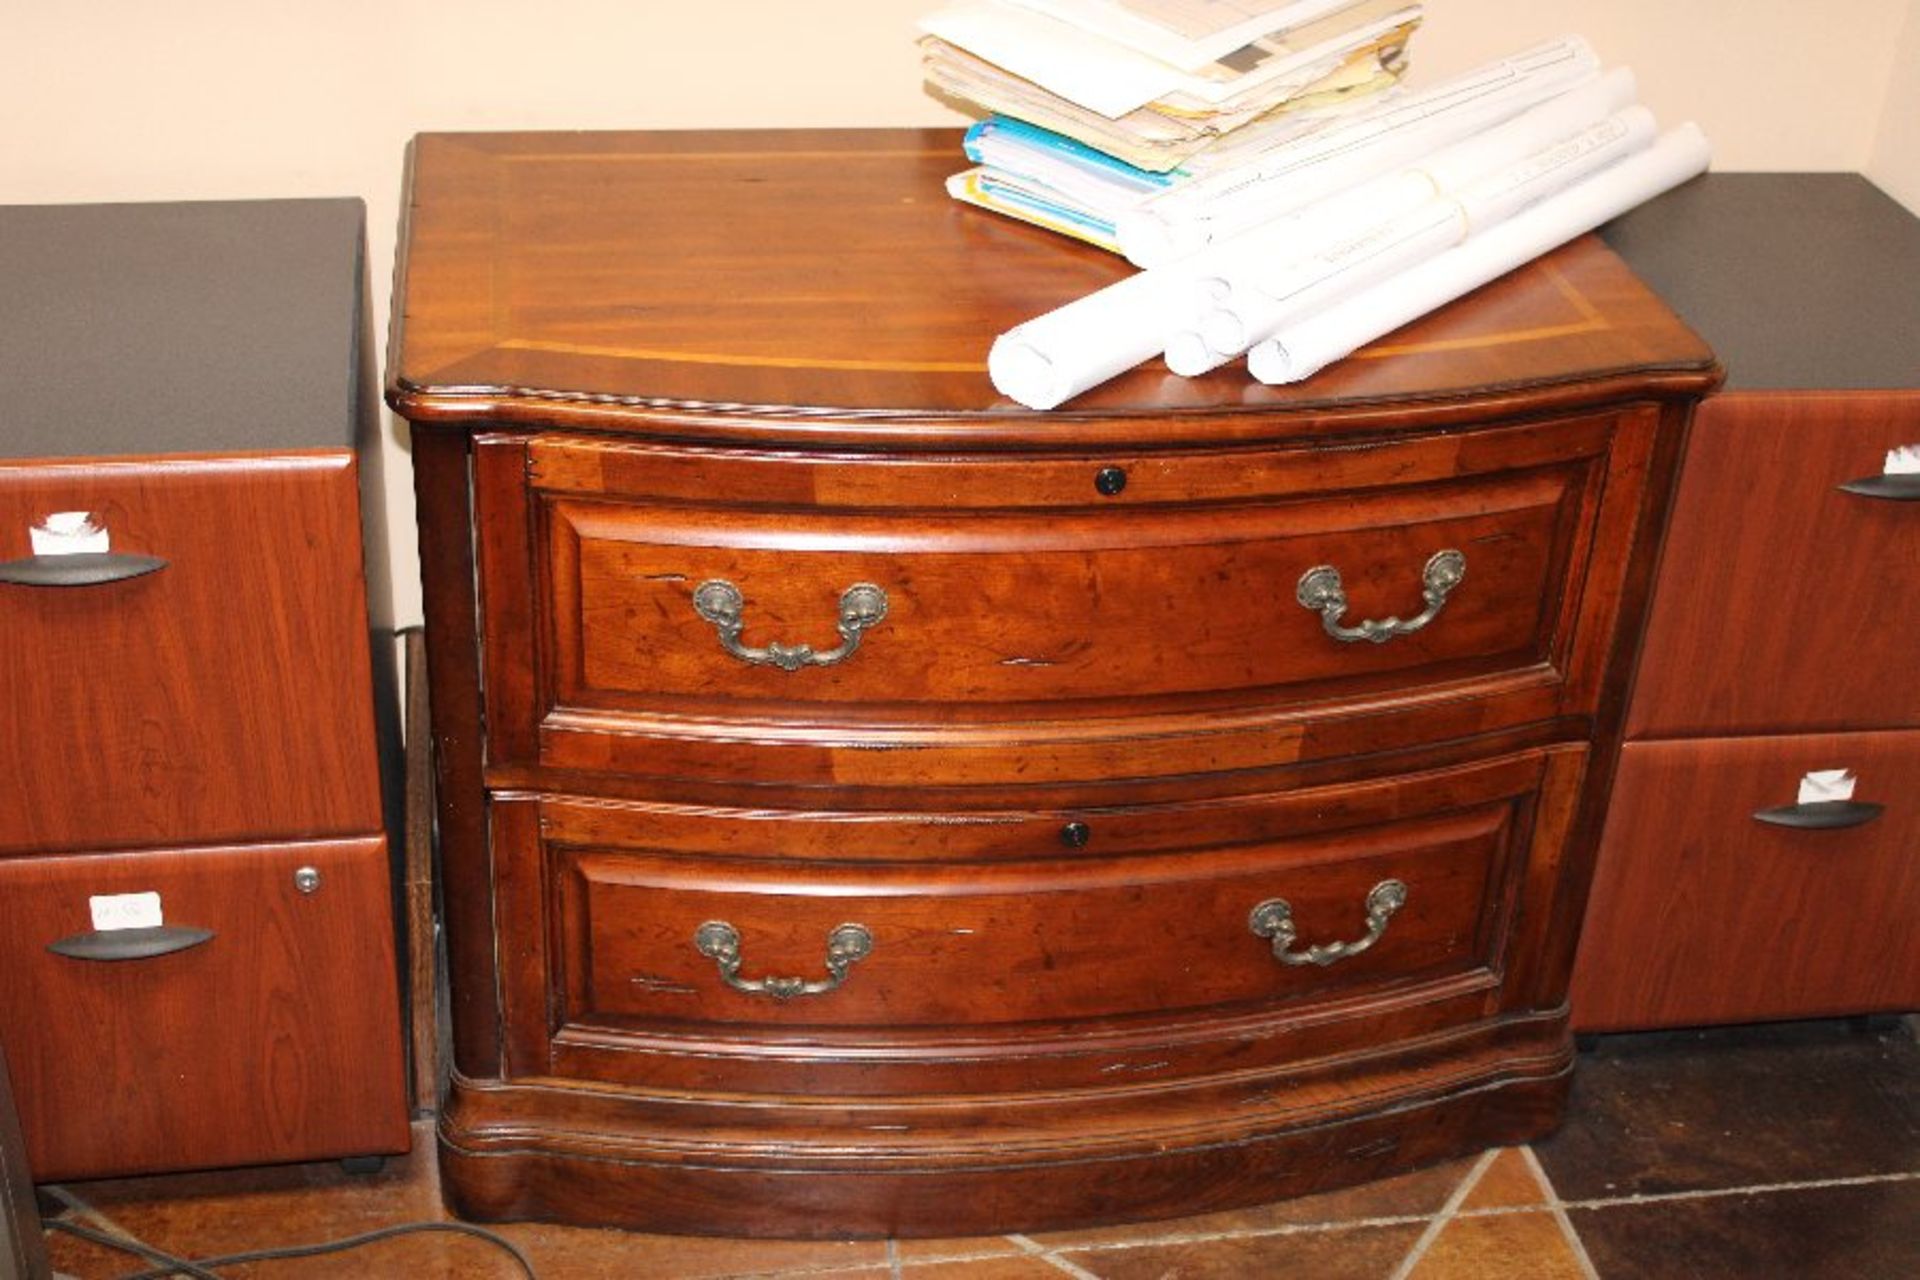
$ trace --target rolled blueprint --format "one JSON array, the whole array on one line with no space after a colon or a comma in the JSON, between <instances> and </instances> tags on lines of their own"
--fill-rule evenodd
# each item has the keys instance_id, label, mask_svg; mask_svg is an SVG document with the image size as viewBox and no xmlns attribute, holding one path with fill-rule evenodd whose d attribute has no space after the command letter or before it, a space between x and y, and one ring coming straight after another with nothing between
<instances>
[{"instance_id":1,"label":"rolled blueprint","mask_svg":"<svg viewBox=\"0 0 1920 1280\"><path fill-rule=\"evenodd\" d=\"M1507 170L1500 202L1489 192L1478 195L1480 225L1518 206L1514 198L1537 198L1653 139L1653 117L1637 108L1631 124L1612 130L1595 127L1634 101L1634 73L1623 66L1600 77L1384 178L1373 178L1258 229L1258 240L1248 240L1248 231L1207 248L1220 273L1202 277L1196 293L1201 325L1167 335L1167 368L1189 378L1228 363L1300 310L1361 289L1388 273L1457 244L1469 230L1450 205L1429 206L1436 197L1453 198L1482 178ZM1336 270L1341 280L1320 293L1301 295L1307 283ZM1261 269L1261 261L1277 257L1287 269Z\"/></svg>"},{"instance_id":2,"label":"rolled blueprint","mask_svg":"<svg viewBox=\"0 0 1920 1280\"><path fill-rule=\"evenodd\" d=\"M1197 329L1203 307L1217 302L1215 283L1230 260L1254 261L1290 250L1305 234L1312 243L1325 243L1331 235L1301 229L1322 223L1342 229L1352 227L1353 207L1336 199L1290 219L1279 219L1174 263L1143 272L1021 324L996 339L988 356L988 374L999 391L1029 408L1048 409L1166 350L1175 335ZM1429 196L1431 187L1421 178L1409 208Z\"/></svg>"},{"instance_id":3,"label":"rolled blueprint","mask_svg":"<svg viewBox=\"0 0 1920 1280\"><path fill-rule=\"evenodd\" d=\"M1023 323L996 338L988 354L988 375L997 390L1031 409L1048 409L1162 352L1172 316L1192 311L1191 277L1170 271L1145 271Z\"/></svg>"},{"instance_id":4,"label":"rolled blueprint","mask_svg":"<svg viewBox=\"0 0 1920 1280\"><path fill-rule=\"evenodd\" d=\"M1192 179L1121 214L1116 221L1116 235L1128 259L1145 268L1161 264L1394 169L1598 76L1598 60L1582 38L1571 36L1533 48L1278 147L1242 165Z\"/></svg>"},{"instance_id":5,"label":"rolled blueprint","mask_svg":"<svg viewBox=\"0 0 1920 1280\"><path fill-rule=\"evenodd\" d=\"M1293 323L1249 351L1249 369L1262 383L1285 384L1302 380L1358 348L1471 291L1706 170L1711 156L1708 141L1691 121L1666 132L1654 144L1477 233L1458 246L1383 283L1356 294L1314 316Z\"/></svg>"},{"instance_id":6,"label":"rolled blueprint","mask_svg":"<svg viewBox=\"0 0 1920 1280\"><path fill-rule=\"evenodd\" d=\"M1285 216L1281 226L1269 221L1261 226L1283 234L1263 233L1261 249L1274 240L1279 251L1301 258L1414 209L1432 196L1451 192L1483 176L1513 164L1634 103L1637 87L1632 70L1623 67L1536 105L1504 123L1436 151L1398 171L1360 183ZM1221 242L1223 272L1250 264L1245 254ZM1229 288L1226 275L1203 281L1203 297L1210 301L1225 296Z\"/></svg>"},{"instance_id":7,"label":"rolled blueprint","mask_svg":"<svg viewBox=\"0 0 1920 1280\"><path fill-rule=\"evenodd\" d=\"M1239 353L1298 317L1331 304L1451 248L1465 238L1653 143L1656 130L1652 115L1643 107L1635 106L1601 120L1507 168L1450 191L1409 214L1319 254L1273 271L1251 275L1245 289L1237 281L1227 303L1206 317L1201 330L1208 345L1217 351Z\"/></svg>"}]
</instances>

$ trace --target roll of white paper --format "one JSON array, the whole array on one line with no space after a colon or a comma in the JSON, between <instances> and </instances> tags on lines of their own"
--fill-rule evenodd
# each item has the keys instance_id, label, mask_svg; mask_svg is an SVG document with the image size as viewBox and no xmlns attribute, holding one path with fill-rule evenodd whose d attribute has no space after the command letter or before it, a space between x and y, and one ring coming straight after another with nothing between
<instances>
[{"instance_id":1,"label":"roll of white paper","mask_svg":"<svg viewBox=\"0 0 1920 1280\"><path fill-rule=\"evenodd\" d=\"M1644 107L1634 106L1601 120L1507 168L1435 199L1423 208L1332 249L1274 271L1252 275L1243 288L1237 280L1226 302L1203 317L1200 331L1207 345L1221 356L1219 364L1315 310L1324 308L1450 249L1465 238L1647 146L1656 134L1653 117Z\"/></svg>"},{"instance_id":2,"label":"roll of white paper","mask_svg":"<svg viewBox=\"0 0 1920 1280\"><path fill-rule=\"evenodd\" d=\"M1300 381L1362 346L1467 293L1704 171L1710 160L1710 146L1698 126L1690 122L1665 132L1653 144L1473 235L1458 246L1369 289L1356 293L1313 317L1295 322L1251 349L1248 360L1250 371L1262 382L1278 385Z\"/></svg>"},{"instance_id":3,"label":"roll of white paper","mask_svg":"<svg viewBox=\"0 0 1920 1280\"><path fill-rule=\"evenodd\" d=\"M1227 304L1204 316L1200 332L1214 352L1238 354L1273 332L1289 319L1352 294L1450 248L1465 236L1468 224L1462 208L1453 201L1435 198L1412 211L1326 249L1259 276L1249 288L1236 282Z\"/></svg>"},{"instance_id":4,"label":"roll of white paper","mask_svg":"<svg viewBox=\"0 0 1920 1280\"><path fill-rule=\"evenodd\" d=\"M1118 216L1115 235L1128 259L1145 268L1162 264L1366 180L1392 171L1598 76L1598 60L1582 37L1569 36L1494 62L1416 94L1410 94L1351 120L1282 145L1248 163L1183 183Z\"/></svg>"},{"instance_id":5,"label":"roll of white paper","mask_svg":"<svg viewBox=\"0 0 1920 1280\"><path fill-rule=\"evenodd\" d=\"M1467 216L1468 234L1493 226L1529 205L1550 196L1652 144L1658 130L1650 110L1635 105L1601 120L1533 155L1517 166L1485 177L1451 193Z\"/></svg>"},{"instance_id":6,"label":"roll of white paper","mask_svg":"<svg viewBox=\"0 0 1920 1280\"><path fill-rule=\"evenodd\" d=\"M1637 83L1632 69L1621 67L1525 110L1511 119L1466 138L1412 164L1409 168L1425 174L1437 191L1454 191L1486 175L1508 167L1614 113L1635 104Z\"/></svg>"},{"instance_id":7,"label":"roll of white paper","mask_svg":"<svg viewBox=\"0 0 1920 1280\"><path fill-rule=\"evenodd\" d=\"M988 355L988 372L995 389L1031 409L1048 409L1162 352L1168 334L1192 314L1192 277L1179 272L1142 272L1019 325L996 338Z\"/></svg>"}]
</instances>

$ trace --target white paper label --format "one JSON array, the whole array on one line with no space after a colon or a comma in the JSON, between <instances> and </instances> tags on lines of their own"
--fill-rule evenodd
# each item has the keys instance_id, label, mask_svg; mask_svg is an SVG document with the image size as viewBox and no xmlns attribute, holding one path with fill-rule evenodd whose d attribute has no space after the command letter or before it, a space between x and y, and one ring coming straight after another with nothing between
<instances>
[{"instance_id":1,"label":"white paper label","mask_svg":"<svg viewBox=\"0 0 1920 1280\"><path fill-rule=\"evenodd\" d=\"M1804 775L1799 786L1798 803L1803 804L1851 800L1857 779L1848 769L1811 771Z\"/></svg>"},{"instance_id":2,"label":"white paper label","mask_svg":"<svg viewBox=\"0 0 1920 1280\"><path fill-rule=\"evenodd\" d=\"M157 928L163 925L161 898L158 892L146 892L111 895L95 895L88 898L93 928L99 931L109 931L142 928Z\"/></svg>"},{"instance_id":3,"label":"white paper label","mask_svg":"<svg viewBox=\"0 0 1920 1280\"><path fill-rule=\"evenodd\" d=\"M1889 475L1905 475L1920 474L1920 444L1902 446L1889 451L1886 456L1883 473Z\"/></svg>"},{"instance_id":4,"label":"white paper label","mask_svg":"<svg viewBox=\"0 0 1920 1280\"><path fill-rule=\"evenodd\" d=\"M110 536L106 529L95 523L91 511L69 511L50 514L39 524L30 528L29 535L32 553L36 556L52 556L82 554L104 554L110 550Z\"/></svg>"}]
</instances>

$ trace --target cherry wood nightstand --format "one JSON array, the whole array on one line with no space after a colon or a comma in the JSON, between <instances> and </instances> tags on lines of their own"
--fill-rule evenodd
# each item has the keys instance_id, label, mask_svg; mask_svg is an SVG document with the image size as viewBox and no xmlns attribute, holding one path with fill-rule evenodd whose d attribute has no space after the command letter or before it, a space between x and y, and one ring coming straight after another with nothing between
<instances>
[{"instance_id":1,"label":"cherry wood nightstand","mask_svg":"<svg viewBox=\"0 0 1920 1280\"><path fill-rule=\"evenodd\" d=\"M368 563L384 589L386 553L362 460L377 452L359 201L0 208L1 380L9 389L0 463L0 770L10 781L10 803L0 810L0 1018L34 1176L43 1180L397 1152L408 1146L381 735L392 728L391 628L368 611Z\"/></svg>"}]
</instances>

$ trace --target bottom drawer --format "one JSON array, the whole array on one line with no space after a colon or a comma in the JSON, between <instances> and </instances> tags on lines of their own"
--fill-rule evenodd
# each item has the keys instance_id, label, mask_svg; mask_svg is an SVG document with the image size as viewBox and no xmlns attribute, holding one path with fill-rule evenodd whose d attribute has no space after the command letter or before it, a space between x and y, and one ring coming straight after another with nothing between
<instances>
[{"instance_id":1,"label":"bottom drawer","mask_svg":"<svg viewBox=\"0 0 1920 1280\"><path fill-rule=\"evenodd\" d=\"M1575 974L1571 1009L1577 1029L1602 1030L1844 1014L1920 1008L1920 931L1912 927L1920 905L1920 732L1629 743L1619 766ZM1814 812L1813 819L1867 819L1857 825L1796 827L1761 821L1754 814L1795 805L1801 777L1811 770L1850 768L1857 777L1855 800L1883 808Z\"/></svg>"},{"instance_id":2,"label":"bottom drawer","mask_svg":"<svg viewBox=\"0 0 1920 1280\"><path fill-rule=\"evenodd\" d=\"M705 1088L719 1058L780 1065L763 1079L732 1074L732 1087L874 1091L889 1087L890 1068L947 1062L976 1087L1000 1087L991 1063L1033 1080L1035 1057L1104 1055L1107 1072L1142 1069L1113 1046L1131 1040L1156 1070L1178 1071L1166 1037L1194 1046L1232 1040L1235 1053L1257 1055L1278 1026L1368 1020L1376 1042L1390 1013L1413 1015L1394 1034L1487 1015L1499 1004L1516 894L1525 879L1542 789L1576 780L1585 755L1575 749L1516 756L1466 767L1281 795L1088 813L1086 846L1066 851L1056 835L1066 814L779 814L504 799L497 803L509 1024L516 1070ZM1561 831L1541 834L1542 858L1555 857Z\"/></svg>"},{"instance_id":3,"label":"bottom drawer","mask_svg":"<svg viewBox=\"0 0 1920 1280\"><path fill-rule=\"evenodd\" d=\"M31 1167L37 1181L403 1151L409 1142L386 841L379 838L274 845L0 859L0 1033L12 1070ZM155 907L124 896L156 894L160 927L150 924Z\"/></svg>"}]
</instances>

